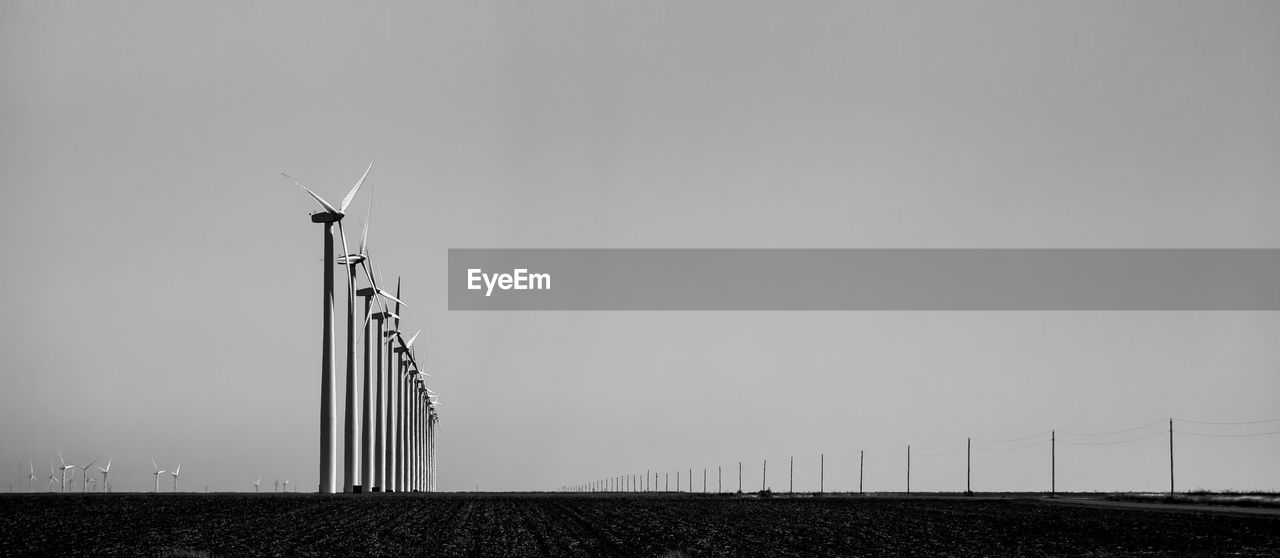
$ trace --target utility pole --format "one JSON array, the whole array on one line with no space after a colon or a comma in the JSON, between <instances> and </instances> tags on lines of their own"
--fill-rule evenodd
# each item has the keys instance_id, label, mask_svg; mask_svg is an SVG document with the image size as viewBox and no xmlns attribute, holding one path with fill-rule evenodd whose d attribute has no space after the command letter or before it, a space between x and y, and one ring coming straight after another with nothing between
<instances>
[{"instance_id":1,"label":"utility pole","mask_svg":"<svg viewBox=\"0 0 1280 558\"><path fill-rule=\"evenodd\" d=\"M767 459L763 460L762 479L762 492L767 488Z\"/></svg>"},{"instance_id":2,"label":"utility pole","mask_svg":"<svg viewBox=\"0 0 1280 558\"><path fill-rule=\"evenodd\" d=\"M704 468L703 487L703 493L705 494L707 491L707 470L708 469Z\"/></svg>"},{"instance_id":3,"label":"utility pole","mask_svg":"<svg viewBox=\"0 0 1280 558\"><path fill-rule=\"evenodd\" d=\"M668 473L664 473L664 491L669 492L669 471Z\"/></svg>"},{"instance_id":4,"label":"utility pole","mask_svg":"<svg viewBox=\"0 0 1280 558\"><path fill-rule=\"evenodd\" d=\"M1170 458L1170 495L1174 494L1174 463L1173 430L1173 420L1172 417L1169 421L1169 436Z\"/></svg>"},{"instance_id":5,"label":"utility pole","mask_svg":"<svg viewBox=\"0 0 1280 558\"><path fill-rule=\"evenodd\" d=\"M738 470L738 492L741 493L742 491L742 463L740 460Z\"/></svg>"},{"instance_id":6,"label":"utility pole","mask_svg":"<svg viewBox=\"0 0 1280 558\"><path fill-rule=\"evenodd\" d=\"M1051 430L1051 495L1056 495L1056 430Z\"/></svg>"},{"instance_id":7,"label":"utility pole","mask_svg":"<svg viewBox=\"0 0 1280 558\"><path fill-rule=\"evenodd\" d=\"M906 476L906 491L909 495L910 491L910 462L911 464L910 455L911 457L910 449L910 445L907 445Z\"/></svg>"},{"instance_id":8,"label":"utility pole","mask_svg":"<svg viewBox=\"0 0 1280 558\"><path fill-rule=\"evenodd\" d=\"M966 493L971 495L971 438L967 438L966 483Z\"/></svg>"},{"instance_id":9,"label":"utility pole","mask_svg":"<svg viewBox=\"0 0 1280 558\"><path fill-rule=\"evenodd\" d=\"M860 450L860 458L859 481L859 493L860 495L864 494L863 489L863 469L865 454L865 450Z\"/></svg>"},{"instance_id":10,"label":"utility pole","mask_svg":"<svg viewBox=\"0 0 1280 558\"><path fill-rule=\"evenodd\" d=\"M718 465L717 467L718 471L718 476L717 493L722 493L722 466Z\"/></svg>"},{"instance_id":11,"label":"utility pole","mask_svg":"<svg viewBox=\"0 0 1280 558\"><path fill-rule=\"evenodd\" d=\"M825 464L825 454L820 454L820 493L824 493Z\"/></svg>"},{"instance_id":12,"label":"utility pole","mask_svg":"<svg viewBox=\"0 0 1280 558\"><path fill-rule=\"evenodd\" d=\"M789 493L793 493L794 483L794 456L790 456L789 479Z\"/></svg>"}]
</instances>

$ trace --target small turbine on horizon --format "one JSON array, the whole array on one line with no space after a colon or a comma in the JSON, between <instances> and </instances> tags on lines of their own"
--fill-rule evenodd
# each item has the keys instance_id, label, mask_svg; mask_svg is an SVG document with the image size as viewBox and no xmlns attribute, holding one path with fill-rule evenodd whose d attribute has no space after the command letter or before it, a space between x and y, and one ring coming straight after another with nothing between
<instances>
[{"instance_id":1,"label":"small turbine on horizon","mask_svg":"<svg viewBox=\"0 0 1280 558\"><path fill-rule=\"evenodd\" d=\"M57 451L60 459L61 464L61 480L60 482L63 494L66 492L66 471L76 466L73 464L67 464L61 455L60 451Z\"/></svg>"},{"instance_id":2,"label":"small turbine on horizon","mask_svg":"<svg viewBox=\"0 0 1280 558\"><path fill-rule=\"evenodd\" d=\"M99 470L101 471L102 475L102 484L104 492L109 492L111 487L109 481L109 471L111 467L112 461L110 458L107 465L105 468L99 466Z\"/></svg>"},{"instance_id":3,"label":"small turbine on horizon","mask_svg":"<svg viewBox=\"0 0 1280 558\"><path fill-rule=\"evenodd\" d=\"M83 466L76 466L82 470L82 492L87 492L88 490L89 479L87 475L87 470L92 467L100 458L100 457L94 460L87 465Z\"/></svg>"},{"instance_id":4,"label":"small turbine on horizon","mask_svg":"<svg viewBox=\"0 0 1280 558\"><path fill-rule=\"evenodd\" d=\"M154 492L158 493L158 483L159 475L167 472L157 466L153 458L153 465L154 473L153 471L154 481Z\"/></svg>"},{"instance_id":5,"label":"small turbine on horizon","mask_svg":"<svg viewBox=\"0 0 1280 558\"><path fill-rule=\"evenodd\" d=\"M261 478L259 476L257 480L253 485L255 490L255 494L259 492L259 487L261 482Z\"/></svg>"},{"instance_id":6,"label":"small turbine on horizon","mask_svg":"<svg viewBox=\"0 0 1280 558\"><path fill-rule=\"evenodd\" d=\"M178 466L171 474L173 478L173 492L177 492L177 485L181 467L181 462Z\"/></svg>"}]
</instances>

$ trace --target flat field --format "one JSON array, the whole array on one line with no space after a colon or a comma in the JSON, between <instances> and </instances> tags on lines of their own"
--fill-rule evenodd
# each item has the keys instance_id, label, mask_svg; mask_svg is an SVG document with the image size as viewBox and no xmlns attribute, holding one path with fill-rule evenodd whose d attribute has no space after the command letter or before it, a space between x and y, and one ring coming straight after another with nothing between
<instances>
[{"instance_id":1,"label":"flat field","mask_svg":"<svg viewBox=\"0 0 1280 558\"><path fill-rule=\"evenodd\" d=\"M1053 501L1037 497L824 496L804 497L709 496L685 494L376 494L332 496L309 494L8 494L0 495L0 554L72 556L317 556L321 555L456 556L1110 556L1160 556L1280 556L1280 515L1271 510L1209 511L1159 506L1122 507Z\"/></svg>"}]
</instances>

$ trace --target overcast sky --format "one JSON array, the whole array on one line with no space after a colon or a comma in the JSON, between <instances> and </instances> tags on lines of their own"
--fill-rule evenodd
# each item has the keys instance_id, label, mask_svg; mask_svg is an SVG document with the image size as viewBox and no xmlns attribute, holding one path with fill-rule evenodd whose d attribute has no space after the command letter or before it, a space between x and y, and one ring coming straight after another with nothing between
<instances>
[{"instance_id":1,"label":"overcast sky","mask_svg":"<svg viewBox=\"0 0 1280 558\"><path fill-rule=\"evenodd\" d=\"M0 274L0 487L27 488L17 464L34 460L40 488L57 449L74 462L111 457L117 490L150 489L152 457L167 469L182 461L184 489L250 490L254 479L288 478L307 491L317 486L321 244L312 201L278 173L288 171L336 203L372 159L376 165L354 206L375 196L369 246L387 276L403 276L408 330L417 330L432 388L441 393L440 489L547 489L624 473L725 468L725 487L736 488L736 463L745 461L745 489L759 488L761 459L770 459L769 486L786 490L784 459L796 455L796 490L816 490L818 455L827 453L826 489L856 489L858 449L867 449L866 490L901 490L906 443L921 448L973 438L1010 439L1048 431L1107 432L1168 420L1245 421L1280 417L1280 314L1269 312L448 312L445 272L447 248L1280 247L1280 2L1256 2L405 2L352 3L0 2L0 170L10 251ZM1213 438L1178 435L1178 488L1280 489L1280 436ZM1129 444L1057 447L1058 490L1161 490L1168 486L1167 438L1158 435ZM974 451L974 490L1048 490L1048 445L1012 451ZM912 490L963 490L965 453L955 445L913 453ZM1233 427L1178 425L1205 434L1279 431L1273 424ZM1058 435L1080 443L1125 438ZM1128 434L1159 433L1159 423Z\"/></svg>"}]
</instances>

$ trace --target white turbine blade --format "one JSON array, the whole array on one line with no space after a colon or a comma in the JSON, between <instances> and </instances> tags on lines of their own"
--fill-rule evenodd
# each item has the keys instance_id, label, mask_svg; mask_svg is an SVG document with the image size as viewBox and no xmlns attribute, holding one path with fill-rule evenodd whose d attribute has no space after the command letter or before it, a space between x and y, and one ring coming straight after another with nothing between
<instances>
[{"instance_id":1,"label":"white turbine blade","mask_svg":"<svg viewBox=\"0 0 1280 558\"><path fill-rule=\"evenodd\" d=\"M60 450L56 450L59 456L60 460L64 467L64 469L66 464L65 461L61 453L60 454Z\"/></svg>"},{"instance_id":2,"label":"white turbine blade","mask_svg":"<svg viewBox=\"0 0 1280 558\"><path fill-rule=\"evenodd\" d=\"M407 308L411 307L405 303L395 296L384 290L378 289L378 294L394 302L398 305L402 305Z\"/></svg>"},{"instance_id":3,"label":"white turbine blade","mask_svg":"<svg viewBox=\"0 0 1280 558\"><path fill-rule=\"evenodd\" d=\"M153 469L158 470L158 466L154 460L153 458Z\"/></svg>"},{"instance_id":4,"label":"white turbine blade","mask_svg":"<svg viewBox=\"0 0 1280 558\"><path fill-rule=\"evenodd\" d=\"M366 253L367 239L369 222L373 198L372 192L370 192L369 201L365 219L363 225L360 247L360 254L365 255Z\"/></svg>"},{"instance_id":5,"label":"white turbine blade","mask_svg":"<svg viewBox=\"0 0 1280 558\"><path fill-rule=\"evenodd\" d=\"M341 219L338 223L339 234L342 240L342 244L343 254L349 254Z\"/></svg>"},{"instance_id":6,"label":"white turbine blade","mask_svg":"<svg viewBox=\"0 0 1280 558\"><path fill-rule=\"evenodd\" d=\"M326 212L337 215L342 215L342 212L335 208L313 191L292 176L282 172L282 175L288 178L296 184L312 197Z\"/></svg>"},{"instance_id":7,"label":"white turbine blade","mask_svg":"<svg viewBox=\"0 0 1280 558\"><path fill-rule=\"evenodd\" d=\"M421 332L423 330L419 330L407 341L406 346L406 348L411 347L418 336Z\"/></svg>"},{"instance_id":8,"label":"white turbine blade","mask_svg":"<svg viewBox=\"0 0 1280 558\"><path fill-rule=\"evenodd\" d=\"M364 182L373 165L372 160L371 162L359 180L341 202L340 211L345 212L347 208Z\"/></svg>"},{"instance_id":9,"label":"white turbine blade","mask_svg":"<svg viewBox=\"0 0 1280 558\"><path fill-rule=\"evenodd\" d=\"M180 464L173 474L176 476L176 475L180 474L181 464L180 462Z\"/></svg>"}]
</instances>

